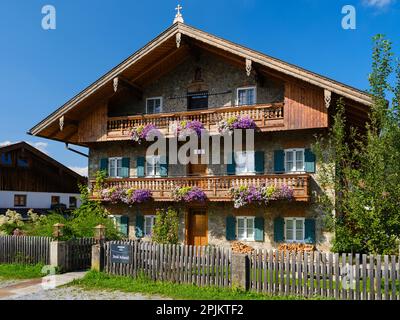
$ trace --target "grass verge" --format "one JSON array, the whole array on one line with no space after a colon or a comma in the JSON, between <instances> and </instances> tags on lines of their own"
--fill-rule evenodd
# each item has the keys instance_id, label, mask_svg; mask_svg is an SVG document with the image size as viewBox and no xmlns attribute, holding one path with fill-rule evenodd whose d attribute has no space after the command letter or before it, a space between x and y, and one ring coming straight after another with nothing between
<instances>
[{"instance_id":1,"label":"grass verge","mask_svg":"<svg viewBox=\"0 0 400 320\"><path fill-rule=\"evenodd\" d=\"M23 279L28 279L39 278L43 276L41 271L44 265L42 264L31 265L17 264L0 264L0 280Z\"/></svg>"},{"instance_id":2,"label":"grass verge","mask_svg":"<svg viewBox=\"0 0 400 320\"><path fill-rule=\"evenodd\" d=\"M124 292L137 293L148 295L155 295L184 300L305 300L305 298L290 296L285 297L277 296L270 296L251 292L247 292L235 289L224 289L213 287L200 287L192 285L174 284L174 283L154 281L142 277L135 279L129 277L115 276L93 271L89 271L83 279L76 280L69 285L80 287L87 290L116 290ZM317 300L319 298L312 298Z\"/></svg>"}]
</instances>

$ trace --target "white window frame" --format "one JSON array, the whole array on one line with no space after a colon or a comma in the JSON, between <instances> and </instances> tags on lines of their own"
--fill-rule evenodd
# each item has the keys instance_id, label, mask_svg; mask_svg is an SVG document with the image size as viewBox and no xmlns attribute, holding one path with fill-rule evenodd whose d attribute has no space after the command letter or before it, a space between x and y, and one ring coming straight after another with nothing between
<instances>
[{"instance_id":1,"label":"white window frame","mask_svg":"<svg viewBox=\"0 0 400 320\"><path fill-rule=\"evenodd\" d=\"M288 173L304 173L305 171L305 148L292 148L290 149L286 149L284 150L285 156L284 162L285 168L285 172ZM300 169L302 170L297 170L297 166L296 161L297 163L296 154L298 152L301 151L303 154L302 163L303 161L303 167ZM288 153L292 153L293 155L293 162L296 168L295 170L291 169L290 171L287 165L287 159L288 159L287 155Z\"/></svg>"},{"instance_id":2,"label":"white window frame","mask_svg":"<svg viewBox=\"0 0 400 320\"><path fill-rule=\"evenodd\" d=\"M284 233L285 238L285 242L290 243L305 243L305 218L288 217L288 218L283 219L285 220ZM297 230L297 221L302 221L303 239L301 240L294 239L292 240L287 240L287 222L288 220L292 220L293 222L293 238L296 238Z\"/></svg>"},{"instance_id":3,"label":"white window frame","mask_svg":"<svg viewBox=\"0 0 400 320\"><path fill-rule=\"evenodd\" d=\"M144 236L150 236L154 226L155 222L156 215L145 215L144 218L144 228L143 233L144 231ZM150 233L147 233L147 227L148 227L147 223L147 219L150 219L151 221Z\"/></svg>"},{"instance_id":4,"label":"white window frame","mask_svg":"<svg viewBox=\"0 0 400 320\"><path fill-rule=\"evenodd\" d=\"M107 160L109 160L108 167L108 173L110 178L123 178L120 176L118 176L118 163L119 159L121 162L121 166L120 168L122 172L122 157L114 157ZM114 161L116 162L115 169L115 176L111 171L111 162L112 162Z\"/></svg>"},{"instance_id":5,"label":"white window frame","mask_svg":"<svg viewBox=\"0 0 400 320\"><path fill-rule=\"evenodd\" d=\"M239 91L244 90L254 89L254 105L257 104L257 86L249 86L247 87L243 87L237 88L236 93L236 106L247 106L245 105L240 105L239 102Z\"/></svg>"},{"instance_id":6,"label":"white window frame","mask_svg":"<svg viewBox=\"0 0 400 320\"><path fill-rule=\"evenodd\" d=\"M162 176L160 175L161 169L161 156L157 156L156 155L152 156L146 156L145 159L145 167L146 177L149 178L158 178ZM157 162L154 162L154 160L152 165L151 163L152 169L152 174L149 174L148 169L148 158L157 158ZM154 163L158 163L159 170L159 174L157 176L156 171L157 165Z\"/></svg>"},{"instance_id":7,"label":"white window frame","mask_svg":"<svg viewBox=\"0 0 400 320\"><path fill-rule=\"evenodd\" d=\"M160 100L160 112L156 113L155 112L151 113L152 114L158 114L163 112L163 97L161 96L157 97L150 97L146 99L146 114L150 114L149 112L148 107L148 101L151 100Z\"/></svg>"},{"instance_id":8,"label":"white window frame","mask_svg":"<svg viewBox=\"0 0 400 320\"><path fill-rule=\"evenodd\" d=\"M254 242L255 240L255 217L251 216L237 216L236 219L236 230L237 240L242 241ZM246 235L246 237L239 237L239 219L243 219L244 221L244 228ZM247 230L248 230L247 226L247 222L248 220L252 220L253 222L253 235L252 237L248 237L248 233Z\"/></svg>"},{"instance_id":9,"label":"white window frame","mask_svg":"<svg viewBox=\"0 0 400 320\"><path fill-rule=\"evenodd\" d=\"M239 151L235 152L235 164L236 162L235 170L235 174L239 176L243 176L254 175L256 174L255 165L255 151ZM253 164L254 166L253 171L250 171L248 166L249 162L246 160L246 172L239 172L238 169L240 167L238 167L236 159L238 159L238 155L245 153L246 153L246 159L249 159L248 158L248 154L253 154Z\"/></svg>"}]
</instances>

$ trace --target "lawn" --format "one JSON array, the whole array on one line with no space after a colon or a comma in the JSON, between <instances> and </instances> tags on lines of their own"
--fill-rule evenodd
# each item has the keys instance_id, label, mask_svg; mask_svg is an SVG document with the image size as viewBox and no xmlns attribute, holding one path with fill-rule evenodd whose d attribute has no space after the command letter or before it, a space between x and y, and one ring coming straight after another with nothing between
<instances>
[{"instance_id":1,"label":"lawn","mask_svg":"<svg viewBox=\"0 0 400 320\"><path fill-rule=\"evenodd\" d=\"M129 277L115 276L93 271L91 271L82 279L76 280L70 285L77 286L87 290L116 290L124 292L138 293L150 295L155 295L184 300L307 300L304 298L289 296L285 297L264 295L252 292L247 292L239 290L217 288L215 287L200 287L192 285L175 284L168 282L156 282L142 277L135 279Z\"/></svg>"},{"instance_id":2,"label":"lawn","mask_svg":"<svg viewBox=\"0 0 400 320\"><path fill-rule=\"evenodd\" d=\"M30 265L18 264L0 264L0 280L23 279L28 279L39 278L43 276L42 272L43 264Z\"/></svg>"}]
</instances>

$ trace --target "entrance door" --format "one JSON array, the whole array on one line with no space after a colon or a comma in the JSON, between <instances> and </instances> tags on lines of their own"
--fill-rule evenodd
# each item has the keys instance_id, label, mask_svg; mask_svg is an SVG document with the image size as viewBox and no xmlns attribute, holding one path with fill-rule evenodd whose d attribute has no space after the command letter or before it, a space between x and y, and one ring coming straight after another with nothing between
<instances>
[{"instance_id":1,"label":"entrance door","mask_svg":"<svg viewBox=\"0 0 400 320\"><path fill-rule=\"evenodd\" d=\"M208 220L207 214L205 209L193 209L189 211L188 228L188 244L196 246L203 246L208 245L208 223L207 218Z\"/></svg>"}]
</instances>

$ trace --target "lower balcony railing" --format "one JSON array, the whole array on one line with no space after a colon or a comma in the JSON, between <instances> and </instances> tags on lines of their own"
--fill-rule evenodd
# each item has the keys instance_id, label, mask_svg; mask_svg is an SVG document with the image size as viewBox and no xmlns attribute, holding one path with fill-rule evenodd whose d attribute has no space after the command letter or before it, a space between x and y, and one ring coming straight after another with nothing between
<instances>
[{"instance_id":1,"label":"lower balcony railing","mask_svg":"<svg viewBox=\"0 0 400 320\"><path fill-rule=\"evenodd\" d=\"M130 134L133 128L150 124L155 125L162 133L168 137L174 134L173 129L175 123L182 120L195 121L200 121L210 133L217 133L217 125L221 120L240 115L248 116L255 121L258 128L262 131L267 131L275 127L283 126L284 112L284 106L282 102L278 104L268 104L248 106L216 108L198 111L189 111L172 113L150 114L135 116L117 117L109 118L107 124L107 132L109 140L126 140L130 139Z\"/></svg>"},{"instance_id":2,"label":"lower balcony railing","mask_svg":"<svg viewBox=\"0 0 400 320\"><path fill-rule=\"evenodd\" d=\"M254 186L273 185L279 188L283 186L287 186L293 189L294 193L294 197L296 201L309 201L310 196L309 189L310 175L264 175L262 176L234 176L212 177L193 177L171 178L142 178L120 179L107 179L106 182L107 187L111 187L143 189L152 190L154 201L173 201L172 192L173 188L188 186L201 188L206 194L210 201L233 201L230 192L231 188L243 186ZM93 198L99 198L99 195L92 194ZM91 180L92 190L95 182Z\"/></svg>"}]
</instances>

